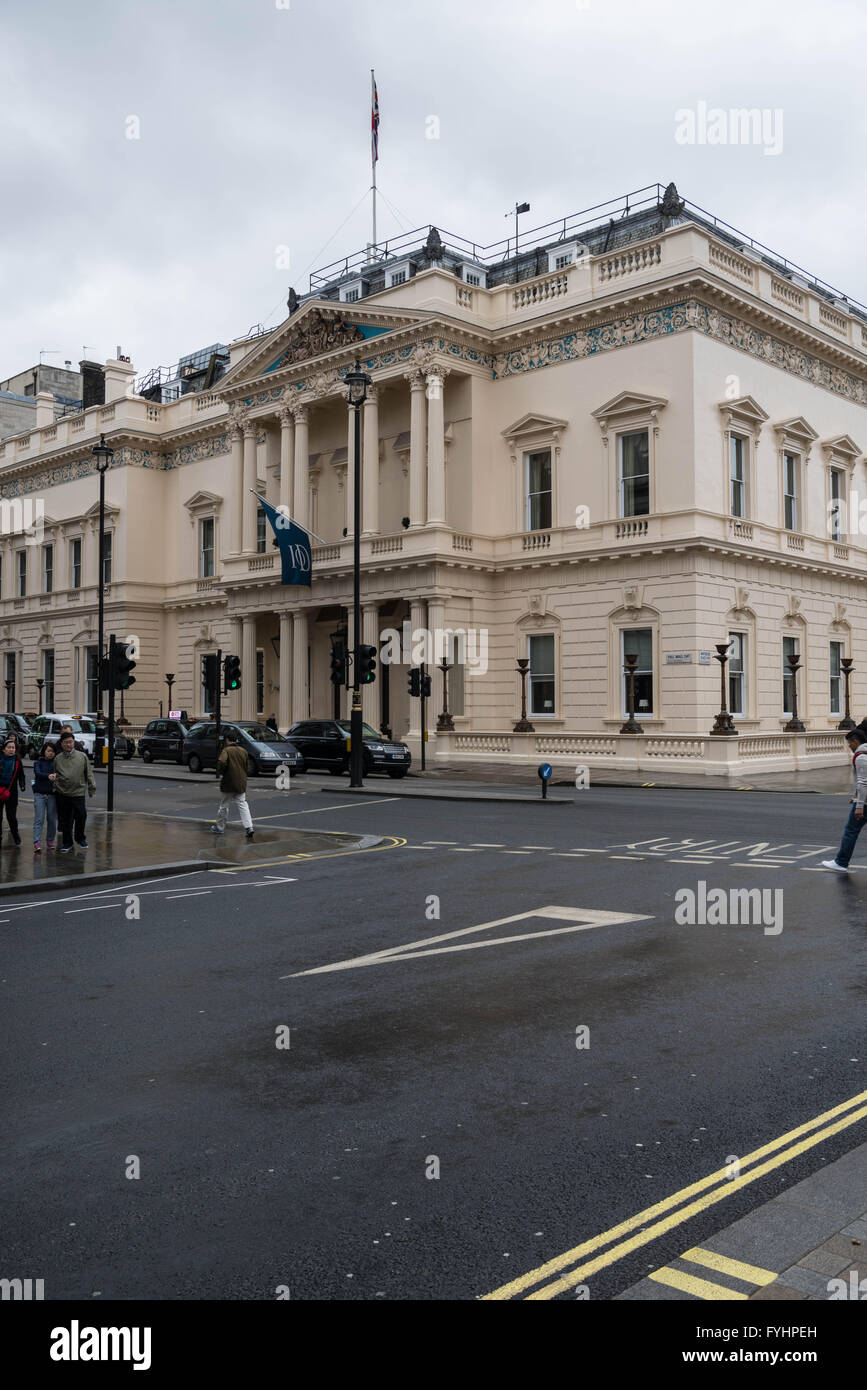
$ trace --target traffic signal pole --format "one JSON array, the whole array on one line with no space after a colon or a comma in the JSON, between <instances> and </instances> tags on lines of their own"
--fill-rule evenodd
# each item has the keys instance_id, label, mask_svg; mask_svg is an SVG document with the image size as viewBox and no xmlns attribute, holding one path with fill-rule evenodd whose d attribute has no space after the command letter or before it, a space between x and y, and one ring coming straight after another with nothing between
<instances>
[{"instance_id":1,"label":"traffic signal pole","mask_svg":"<svg viewBox=\"0 0 867 1390\"><path fill-rule=\"evenodd\" d=\"M423 662L420 667L420 713L421 735L421 770L424 771L426 766L426 698L425 691L426 687L425 676L425 665Z\"/></svg>"},{"instance_id":2,"label":"traffic signal pole","mask_svg":"<svg viewBox=\"0 0 867 1390\"><path fill-rule=\"evenodd\" d=\"M109 638L109 670L111 677L109 681L108 702L108 751L107 774L107 813L113 813L114 807L115 712L115 656L116 640L113 633Z\"/></svg>"},{"instance_id":3,"label":"traffic signal pole","mask_svg":"<svg viewBox=\"0 0 867 1390\"><path fill-rule=\"evenodd\" d=\"M224 676L222 657L222 650L219 649L217 655L216 675L214 701L214 706L216 729L216 747L218 757L220 750L219 746L221 725L221 699Z\"/></svg>"},{"instance_id":4,"label":"traffic signal pole","mask_svg":"<svg viewBox=\"0 0 867 1390\"><path fill-rule=\"evenodd\" d=\"M361 407L355 405L354 448L354 498L353 573L353 669L352 700L350 722L350 786L357 789L363 787L363 760L362 715L360 688L361 644L360 553L361 509Z\"/></svg>"}]
</instances>

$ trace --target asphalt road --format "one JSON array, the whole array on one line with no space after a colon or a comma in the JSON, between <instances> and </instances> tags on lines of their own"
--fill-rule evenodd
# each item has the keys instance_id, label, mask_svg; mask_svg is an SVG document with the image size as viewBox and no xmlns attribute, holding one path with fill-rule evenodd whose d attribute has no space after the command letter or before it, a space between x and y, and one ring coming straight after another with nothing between
<instances>
[{"instance_id":1,"label":"asphalt road","mask_svg":"<svg viewBox=\"0 0 867 1390\"><path fill-rule=\"evenodd\" d=\"M867 981L867 871L843 878L815 870L836 844L847 807L844 798L590 788L568 806L395 800L384 778L381 796L350 801L321 778L286 793L250 788L254 813L271 824L376 833L406 841L396 847L49 898L18 899L3 909L4 1273L46 1279L46 1298L273 1299L282 1285L297 1299L475 1299L501 1286L865 1089L864 998ZM589 1279L590 1297L608 1300L658 1265L864 1141L863 1124L849 1127L695 1217ZM704 880L709 888L770 890L764 924L680 925L675 894ZM201 784L151 783L118 793L148 810L170 799L173 815L213 809L211 779ZM634 918L591 922L581 911ZM533 916L550 905L573 915Z\"/></svg>"}]
</instances>

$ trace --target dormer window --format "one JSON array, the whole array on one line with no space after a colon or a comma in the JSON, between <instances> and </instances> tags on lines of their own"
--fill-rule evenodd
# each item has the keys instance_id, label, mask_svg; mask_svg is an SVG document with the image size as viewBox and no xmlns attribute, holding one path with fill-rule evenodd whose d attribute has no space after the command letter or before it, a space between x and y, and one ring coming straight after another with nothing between
<instances>
[{"instance_id":1,"label":"dormer window","mask_svg":"<svg viewBox=\"0 0 867 1390\"><path fill-rule=\"evenodd\" d=\"M402 263L397 264L386 271L386 288L391 288L406 283L410 277L412 272L412 267L411 262L407 261Z\"/></svg>"},{"instance_id":2,"label":"dormer window","mask_svg":"<svg viewBox=\"0 0 867 1390\"><path fill-rule=\"evenodd\" d=\"M463 263L460 268L461 276L465 284L474 287L487 288L487 280L486 273L482 267L471 263Z\"/></svg>"},{"instance_id":3,"label":"dormer window","mask_svg":"<svg viewBox=\"0 0 867 1390\"><path fill-rule=\"evenodd\" d=\"M578 242L563 243L548 251L548 272L563 270L576 263L579 257L580 251Z\"/></svg>"},{"instance_id":4,"label":"dormer window","mask_svg":"<svg viewBox=\"0 0 867 1390\"><path fill-rule=\"evenodd\" d=\"M358 301L363 295L363 281L359 278L348 282L340 288L340 301L346 303L352 303Z\"/></svg>"}]
</instances>

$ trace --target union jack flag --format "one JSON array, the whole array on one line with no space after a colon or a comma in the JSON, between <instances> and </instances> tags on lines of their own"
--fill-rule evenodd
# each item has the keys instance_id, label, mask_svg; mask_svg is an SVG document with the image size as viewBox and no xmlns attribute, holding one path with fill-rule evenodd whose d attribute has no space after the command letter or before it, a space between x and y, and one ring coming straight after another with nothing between
<instances>
[{"instance_id":1,"label":"union jack flag","mask_svg":"<svg viewBox=\"0 0 867 1390\"><path fill-rule=\"evenodd\" d=\"M374 73L371 71L372 89L371 130L372 154L372 158L374 165L378 160L378 143L380 118L379 111L378 96Z\"/></svg>"}]
</instances>

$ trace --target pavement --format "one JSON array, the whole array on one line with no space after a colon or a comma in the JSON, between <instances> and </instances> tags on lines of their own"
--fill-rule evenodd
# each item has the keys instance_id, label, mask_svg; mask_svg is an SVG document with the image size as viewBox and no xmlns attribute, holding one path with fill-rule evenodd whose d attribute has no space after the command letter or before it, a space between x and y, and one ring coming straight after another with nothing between
<instances>
[{"instance_id":1,"label":"pavement","mask_svg":"<svg viewBox=\"0 0 867 1390\"><path fill-rule=\"evenodd\" d=\"M769 1301L830 1301L867 1300L867 1142L734 1223L675 1257L617 1296L618 1300ZM740 1173L733 1164L722 1183L736 1181Z\"/></svg>"}]
</instances>

